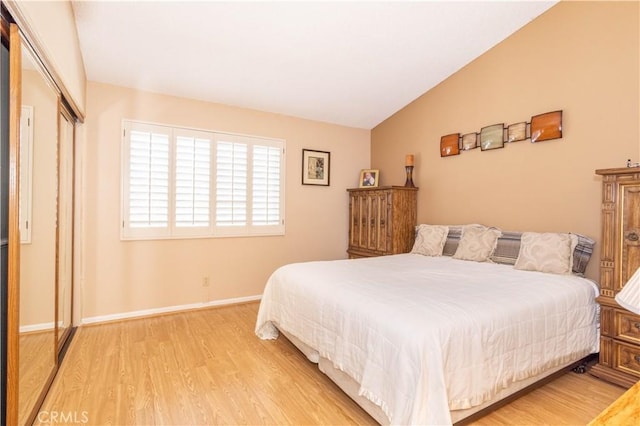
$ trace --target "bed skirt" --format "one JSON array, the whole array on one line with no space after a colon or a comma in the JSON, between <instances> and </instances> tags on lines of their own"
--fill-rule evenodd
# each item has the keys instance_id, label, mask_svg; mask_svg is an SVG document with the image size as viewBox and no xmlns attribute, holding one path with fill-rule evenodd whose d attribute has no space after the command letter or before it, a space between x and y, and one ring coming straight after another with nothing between
<instances>
[{"instance_id":1,"label":"bed skirt","mask_svg":"<svg viewBox=\"0 0 640 426\"><path fill-rule=\"evenodd\" d=\"M389 425L390 421L381 408L366 398L359 394L360 384L340 370L335 368L330 360L319 356L318 352L292 335L278 328L279 331L298 349L312 362L317 364L320 371L327 376L344 392L377 422L382 425ZM493 398L477 406L467 409L450 411L452 423L458 423L472 416L529 387L536 388L535 384L554 374L563 370L567 370L580 363L583 359L577 359L565 365L550 369L530 378L520 381L501 391Z\"/></svg>"}]
</instances>

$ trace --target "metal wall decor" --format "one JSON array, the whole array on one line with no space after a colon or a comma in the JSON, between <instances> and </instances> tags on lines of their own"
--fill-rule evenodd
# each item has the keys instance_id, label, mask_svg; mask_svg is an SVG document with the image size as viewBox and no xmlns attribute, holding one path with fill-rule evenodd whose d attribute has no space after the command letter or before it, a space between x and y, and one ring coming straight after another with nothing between
<instances>
[{"instance_id":1,"label":"metal wall decor","mask_svg":"<svg viewBox=\"0 0 640 426\"><path fill-rule=\"evenodd\" d=\"M482 128L480 132L480 146L482 151L500 148L504 148L504 124L500 123Z\"/></svg>"},{"instance_id":2,"label":"metal wall decor","mask_svg":"<svg viewBox=\"0 0 640 426\"><path fill-rule=\"evenodd\" d=\"M460 144L459 146L460 134L456 133L441 137L440 148L441 157L456 155L460 154Z\"/></svg>"},{"instance_id":3,"label":"metal wall decor","mask_svg":"<svg viewBox=\"0 0 640 426\"><path fill-rule=\"evenodd\" d=\"M473 149L478 147L477 140L477 133L468 133L464 135L463 135L461 140L462 150L468 150Z\"/></svg>"},{"instance_id":4,"label":"metal wall decor","mask_svg":"<svg viewBox=\"0 0 640 426\"><path fill-rule=\"evenodd\" d=\"M460 136L459 132L440 137L440 157L459 155L461 151L465 151L480 147L482 151L491 150L504 147L506 143L510 143L529 139L533 143L562 138L562 110L560 110L531 116L530 122L518 122L506 126L502 123L484 127L477 133L467 133Z\"/></svg>"},{"instance_id":5,"label":"metal wall decor","mask_svg":"<svg viewBox=\"0 0 640 426\"><path fill-rule=\"evenodd\" d=\"M562 137L562 111L555 111L534 116L531 118L530 129L530 134L531 142L537 142L555 139Z\"/></svg>"},{"instance_id":6,"label":"metal wall decor","mask_svg":"<svg viewBox=\"0 0 640 426\"><path fill-rule=\"evenodd\" d=\"M527 122L522 122L509 125L507 129L507 141L505 141L510 143L527 139Z\"/></svg>"}]
</instances>

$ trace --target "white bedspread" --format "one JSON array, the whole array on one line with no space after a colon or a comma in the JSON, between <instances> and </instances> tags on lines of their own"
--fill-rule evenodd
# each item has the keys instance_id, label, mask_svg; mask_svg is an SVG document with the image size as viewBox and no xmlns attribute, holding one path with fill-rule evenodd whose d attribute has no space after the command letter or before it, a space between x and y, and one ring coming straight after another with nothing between
<instances>
[{"instance_id":1,"label":"white bedspread","mask_svg":"<svg viewBox=\"0 0 640 426\"><path fill-rule=\"evenodd\" d=\"M596 298L599 289L594 283L584 278L516 270L511 266L408 254L364 259L312 262L286 265L273 273L267 283L258 314L256 333L261 339L276 339L279 333L274 324L312 347L361 384L360 394L380 406L393 424L451 424L450 410L468 408L482 403L509 384L599 351Z\"/></svg>"}]
</instances>

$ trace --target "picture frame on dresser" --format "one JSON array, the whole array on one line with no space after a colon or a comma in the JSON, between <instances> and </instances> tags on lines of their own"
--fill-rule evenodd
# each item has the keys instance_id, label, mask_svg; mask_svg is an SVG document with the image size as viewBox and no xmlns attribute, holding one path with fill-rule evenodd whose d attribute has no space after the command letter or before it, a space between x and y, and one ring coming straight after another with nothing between
<instances>
[{"instance_id":1,"label":"picture frame on dresser","mask_svg":"<svg viewBox=\"0 0 640 426\"><path fill-rule=\"evenodd\" d=\"M360 188L375 187L379 187L379 169L364 169L360 171L359 186Z\"/></svg>"}]
</instances>

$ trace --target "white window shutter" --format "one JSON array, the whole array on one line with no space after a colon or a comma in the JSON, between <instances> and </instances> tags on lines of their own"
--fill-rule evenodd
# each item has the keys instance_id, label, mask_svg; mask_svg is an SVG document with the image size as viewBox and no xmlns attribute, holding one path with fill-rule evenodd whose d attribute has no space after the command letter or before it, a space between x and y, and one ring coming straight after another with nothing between
<instances>
[{"instance_id":1,"label":"white window shutter","mask_svg":"<svg viewBox=\"0 0 640 426\"><path fill-rule=\"evenodd\" d=\"M123 120L122 161L122 239L135 239L275 235L284 235L284 140L212 132Z\"/></svg>"},{"instance_id":2,"label":"white window shutter","mask_svg":"<svg viewBox=\"0 0 640 426\"><path fill-rule=\"evenodd\" d=\"M253 150L253 170L252 188L253 192L252 197L252 224L255 226L276 225L280 225L281 219L281 205L280 201L281 189L281 149L277 147L256 145Z\"/></svg>"},{"instance_id":3,"label":"white window shutter","mask_svg":"<svg viewBox=\"0 0 640 426\"><path fill-rule=\"evenodd\" d=\"M158 233L152 230L153 235L165 235L169 233L169 178L170 172L169 161L171 129L161 126L143 126L137 125L133 128L127 130L125 137L127 142L128 166L124 189L128 197L127 210L124 218L125 224L125 230L131 231L128 236L143 236L149 233L144 229L162 229L167 231Z\"/></svg>"},{"instance_id":4,"label":"white window shutter","mask_svg":"<svg viewBox=\"0 0 640 426\"><path fill-rule=\"evenodd\" d=\"M247 225L247 145L243 143L225 141L217 141L216 148L216 227L243 226Z\"/></svg>"},{"instance_id":5,"label":"white window shutter","mask_svg":"<svg viewBox=\"0 0 640 426\"><path fill-rule=\"evenodd\" d=\"M211 139L204 136L199 137L195 135L179 134L176 138L175 163L175 228L197 228L210 227L210 192L211 170Z\"/></svg>"}]
</instances>

